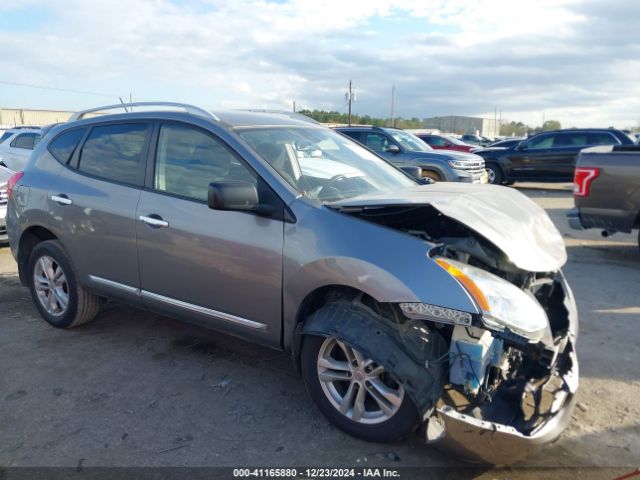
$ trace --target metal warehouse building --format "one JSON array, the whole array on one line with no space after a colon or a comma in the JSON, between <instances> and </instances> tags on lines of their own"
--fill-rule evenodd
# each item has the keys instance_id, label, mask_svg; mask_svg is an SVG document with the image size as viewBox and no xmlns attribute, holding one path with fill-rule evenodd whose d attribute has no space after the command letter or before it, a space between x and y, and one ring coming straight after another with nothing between
<instances>
[{"instance_id":1,"label":"metal warehouse building","mask_svg":"<svg viewBox=\"0 0 640 480\"><path fill-rule=\"evenodd\" d=\"M30 109L10 108L0 107L0 129L7 129L19 125L23 125L42 126L54 123L66 122L73 112L69 111L41 110Z\"/></svg>"},{"instance_id":2,"label":"metal warehouse building","mask_svg":"<svg viewBox=\"0 0 640 480\"><path fill-rule=\"evenodd\" d=\"M444 132L448 132L458 134L474 134L478 133L481 135L493 138L499 135L499 121L492 119L475 117L461 116L445 116L428 118L423 120L424 128L431 129L437 129Z\"/></svg>"}]
</instances>

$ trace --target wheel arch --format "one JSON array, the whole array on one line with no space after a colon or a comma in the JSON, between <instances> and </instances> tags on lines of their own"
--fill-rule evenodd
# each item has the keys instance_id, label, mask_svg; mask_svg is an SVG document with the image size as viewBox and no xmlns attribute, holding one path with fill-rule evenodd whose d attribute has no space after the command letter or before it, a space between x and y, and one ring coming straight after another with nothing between
<instances>
[{"instance_id":1,"label":"wheel arch","mask_svg":"<svg viewBox=\"0 0 640 480\"><path fill-rule=\"evenodd\" d=\"M357 296L353 299L345 298L326 304L296 326L296 334L299 351L305 336L338 336L348 344L361 351L392 374L403 384L416 406L421 417L432 409L442 392L446 370L443 363L434 360L440 359L448 350L448 343L436 330L428 328L402 328L361 301L361 297ZM300 363L299 352L296 361Z\"/></svg>"},{"instance_id":2,"label":"wheel arch","mask_svg":"<svg viewBox=\"0 0 640 480\"><path fill-rule=\"evenodd\" d=\"M44 241L51 240L57 240L58 238L53 232L45 227L35 225L26 229L20 237L18 249L18 260L17 258L19 278L22 285L27 286L28 277L27 272L27 267L30 255L36 245Z\"/></svg>"}]
</instances>

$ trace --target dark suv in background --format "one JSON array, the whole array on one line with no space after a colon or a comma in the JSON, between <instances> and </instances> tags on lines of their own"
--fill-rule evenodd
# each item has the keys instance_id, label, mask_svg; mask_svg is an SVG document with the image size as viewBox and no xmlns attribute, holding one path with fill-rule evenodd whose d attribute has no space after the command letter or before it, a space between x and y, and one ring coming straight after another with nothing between
<instances>
[{"instance_id":1,"label":"dark suv in background","mask_svg":"<svg viewBox=\"0 0 640 480\"><path fill-rule=\"evenodd\" d=\"M363 126L361 127L339 127L335 130L357 141L391 163L401 168L408 167L421 167L422 175L435 181L447 181L473 183L487 183L487 174L484 168L484 162L482 158L471 153L451 151L436 151L426 143L415 135L411 133L400 129Z\"/></svg>"},{"instance_id":2,"label":"dark suv in background","mask_svg":"<svg viewBox=\"0 0 640 480\"><path fill-rule=\"evenodd\" d=\"M573 180L574 169L577 157L581 150L590 146L605 145L634 145L633 139L622 131L613 129L566 129L539 133L513 146L503 149L494 149L490 148L477 150L473 153L484 157L490 183L501 184L516 181L569 182Z\"/></svg>"}]
</instances>

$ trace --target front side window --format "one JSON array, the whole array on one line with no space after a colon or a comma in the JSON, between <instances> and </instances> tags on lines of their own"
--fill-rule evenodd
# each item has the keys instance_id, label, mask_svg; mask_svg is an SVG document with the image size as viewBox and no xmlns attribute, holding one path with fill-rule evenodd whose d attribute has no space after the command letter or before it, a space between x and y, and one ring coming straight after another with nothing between
<instances>
[{"instance_id":1,"label":"front side window","mask_svg":"<svg viewBox=\"0 0 640 480\"><path fill-rule=\"evenodd\" d=\"M360 195L367 195L415 187L417 183L406 175L359 144L338 134L330 129L314 127L246 127L237 129L237 133L267 162L275 169L280 176L306 197L328 203Z\"/></svg>"},{"instance_id":2,"label":"front side window","mask_svg":"<svg viewBox=\"0 0 640 480\"><path fill-rule=\"evenodd\" d=\"M428 144L432 146L446 146L447 142L446 141L443 137L431 136L432 137L427 137L421 138Z\"/></svg>"},{"instance_id":3,"label":"front side window","mask_svg":"<svg viewBox=\"0 0 640 480\"><path fill-rule=\"evenodd\" d=\"M550 135L541 135L532 139L526 143L527 148L532 149L543 149L552 148L554 141L553 143L554 138Z\"/></svg>"},{"instance_id":4,"label":"front side window","mask_svg":"<svg viewBox=\"0 0 640 480\"><path fill-rule=\"evenodd\" d=\"M384 153L388 149L389 143L388 139L384 135L377 133L370 133L365 133L365 140L364 144L369 148L374 151L380 153Z\"/></svg>"},{"instance_id":5,"label":"front side window","mask_svg":"<svg viewBox=\"0 0 640 480\"><path fill-rule=\"evenodd\" d=\"M35 133L27 133L18 135L11 143L10 146L16 148L26 149L29 150L33 150L39 139L39 135Z\"/></svg>"},{"instance_id":6,"label":"front side window","mask_svg":"<svg viewBox=\"0 0 640 480\"><path fill-rule=\"evenodd\" d=\"M13 132L4 132L0 137L0 143L2 143L6 140L13 135Z\"/></svg>"},{"instance_id":7,"label":"front side window","mask_svg":"<svg viewBox=\"0 0 640 480\"><path fill-rule=\"evenodd\" d=\"M80 171L91 175L118 182L130 184L142 184L143 166L144 159L143 154L148 128L147 124L141 124L119 124L94 127L89 135L82 148L78 167Z\"/></svg>"},{"instance_id":8,"label":"front side window","mask_svg":"<svg viewBox=\"0 0 640 480\"><path fill-rule=\"evenodd\" d=\"M207 201L208 185L213 182L230 181L244 181L257 184L256 176L218 139L206 132L186 125L170 125L161 125L157 148L154 181L154 186L156 190L196 200Z\"/></svg>"}]
</instances>

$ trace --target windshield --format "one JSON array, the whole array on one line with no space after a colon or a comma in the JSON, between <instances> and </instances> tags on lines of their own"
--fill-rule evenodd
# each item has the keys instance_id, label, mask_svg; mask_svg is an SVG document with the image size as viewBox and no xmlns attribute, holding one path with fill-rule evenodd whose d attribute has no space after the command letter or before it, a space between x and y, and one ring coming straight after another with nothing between
<instances>
[{"instance_id":1,"label":"windshield","mask_svg":"<svg viewBox=\"0 0 640 480\"><path fill-rule=\"evenodd\" d=\"M358 144L329 129L313 127L268 127L266 128L238 128L237 133L290 184L306 197L326 202L336 201L360 195L381 193L414 186L416 182L400 171Z\"/></svg>"},{"instance_id":2,"label":"windshield","mask_svg":"<svg viewBox=\"0 0 640 480\"><path fill-rule=\"evenodd\" d=\"M401 145L402 148L406 151L419 151L424 152L433 150L433 148L431 147L415 135L405 131L388 129L387 128L386 132L391 135L394 140Z\"/></svg>"}]
</instances>

